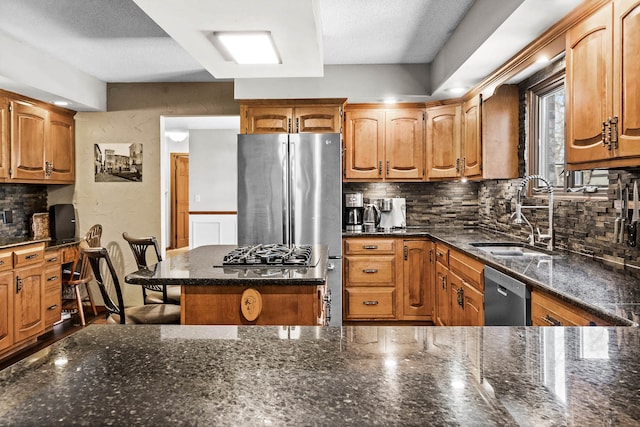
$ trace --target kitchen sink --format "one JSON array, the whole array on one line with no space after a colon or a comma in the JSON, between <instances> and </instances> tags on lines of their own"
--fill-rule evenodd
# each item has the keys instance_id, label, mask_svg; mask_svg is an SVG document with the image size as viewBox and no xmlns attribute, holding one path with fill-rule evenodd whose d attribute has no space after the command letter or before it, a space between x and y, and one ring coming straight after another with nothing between
<instances>
[{"instance_id":1,"label":"kitchen sink","mask_svg":"<svg viewBox=\"0 0 640 427\"><path fill-rule=\"evenodd\" d=\"M544 249L538 248L525 244L510 242L477 242L469 244L496 257L557 257L557 255Z\"/></svg>"}]
</instances>

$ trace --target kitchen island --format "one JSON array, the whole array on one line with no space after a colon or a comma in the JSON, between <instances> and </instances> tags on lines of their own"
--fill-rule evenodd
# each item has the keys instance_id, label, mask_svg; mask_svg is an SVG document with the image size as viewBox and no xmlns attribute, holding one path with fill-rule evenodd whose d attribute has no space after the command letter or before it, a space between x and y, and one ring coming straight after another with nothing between
<instances>
[{"instance_id":1,"label":"kitchen island","mask_svg":"<svg viewBox=\"0 0 640 427\"><path fill-rule=\"evenodd\" d=\"M127 283L138 285L181 285L181 324L190 325L235 325L244 324L267 325L311 325L324 324L327 320L327 264L328 250L326 245L312 245L312 256L308 266L258 265L223 265L225 255L238 247L233 245L210 245L200 247L129 274L124 278Z\"/></svg>"},{"instance_id":2,"label":"kitchen island","mask_svg":"<svg viewBox=\"0 0 640 427\"><path fill-rule=\"evenodd\" d=\"M131 325L91 325L0 372L0 425L24 426L43 425L275 425L322 425L496 425L636 425L640 419L640 329L624 327L545 328L523 327L376 327L370 326L320 327Z\"/></svg>"}]
</instances>

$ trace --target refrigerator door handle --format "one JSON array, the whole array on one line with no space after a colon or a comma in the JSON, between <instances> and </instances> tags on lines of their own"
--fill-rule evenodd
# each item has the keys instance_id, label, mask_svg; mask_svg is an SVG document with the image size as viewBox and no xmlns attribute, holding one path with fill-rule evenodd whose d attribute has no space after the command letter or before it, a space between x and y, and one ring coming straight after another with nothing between
<instances>
[{"instance_id":1,"label":"refrigerator door handle","mask_svg":"<svg viewBox=\"0 0 640 427\"><path fill-rule=\"evenodd\" d=\"M290 228L291 226L291 219L289 215L289 211L291 190L290 185L291 181L290 174L290 167L289 144L287 138L282 141L285 156L283 156L284 164L282 165L283 171L282 180L283 191L282 206L282 228L283 238L282 242L285 244L289 244L291 240Z\"/></svg>"},{"instance_id":2,"label":"refrigerator door handle","mask_svg":"<svg viewBox=\"0 0 640 427\"><path fill-rule=\"evenodd\" d=\"M289 239L284 242L292 245L296 244L295 224L296 212L296 190L297 192L296 184L297 180L296 159L296 152L295 147L298 140L292 134L289 138L288 150L289 174L289 206Z\"/></svg>"}]
</instances>

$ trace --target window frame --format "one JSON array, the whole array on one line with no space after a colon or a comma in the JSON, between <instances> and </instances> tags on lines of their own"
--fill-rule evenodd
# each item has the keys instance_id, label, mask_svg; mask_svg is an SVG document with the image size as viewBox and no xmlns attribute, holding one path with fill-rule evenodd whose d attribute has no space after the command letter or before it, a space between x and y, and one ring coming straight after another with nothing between
<instances>
[{"instance_id":1,"label":"window frame","mask_svg":"<svg viewBox=\"0 0 640 427\"><path fill-rule=\"evenodd\" d=\"M540 153L540 127L539 123L540 115L539 106L541 98L557 90L561 87L565 88L566 95L566 68L562 69L532 84L526 88L526 119L528 122L525 128L527 132L526 139L527 143L526 145L528 153L527 158L527 170L530 175L539 174L545 176L546 174L540 172L539 151ZM565 152L565 167L563 175L563 183L562 187L554 187L554 196L558 196L561 198L584 199L606 199L608 186L603 185L598 187L598 192L594 193L573 192L566 191L570 188L581 186L573 181L576 172L566 172L566 150ZM531 187L529 189L529 197L536 197L537 194L532 192ZM566 113L565 115L565 144L566 142Z\"/></svg>"}]
</instances>

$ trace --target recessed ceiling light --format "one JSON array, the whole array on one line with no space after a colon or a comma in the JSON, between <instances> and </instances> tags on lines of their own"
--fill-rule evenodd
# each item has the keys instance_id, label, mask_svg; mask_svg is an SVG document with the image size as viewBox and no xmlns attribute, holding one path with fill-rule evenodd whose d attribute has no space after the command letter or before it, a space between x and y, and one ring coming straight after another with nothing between
<instances>
[{"instance_id":1,"label":"recessed ceiling light","mask_svg":"<svg viewBox=\"0 0 640 427\"><path fill-rule=\"evenodd\" d=\"M387 104L395 104L397 103L397 99L393 98L386 98L385 100L384 98L384 103Z\"/></svg>"},{"instance_id":2,"label":"recessed ceiling light","mask_svg":"<svg viewBox=\"0 0 640 427\"><path fill-rule=\"evenodd\" d=\"M448 92L455 95L464 93L468 89L465 87L454 87L447 89L447 93Z\"/></svg>"},{"instance_id":3,"label":"recessed ceiling light","mask_svg":"<svg viewBox=\"0 0 640 427\"><path fill-rule=\"evenodd\" d=\"M539 64L549 63L549 59L545 56L540 56L535 62Z\"/></svg>"},{"instance_id":4,"label":"recessed ceiling light","mask_svg":"<svg viewBox=\"0 0 640 427\"><path fill-rule=\"evenodd\" d=\"M166 130L165 135L174 142L182 142L186 140L186 139L189 135L188 131L176 130L172 130L174 131L167 131Z\"/></svg>"},{"instance_id":5,"label":"recessed ceiling light","mask_svg":"<svg viewBox=\"0 0 640 427\"><path fill-rule=\"evenodd\" d=\"M259 64L279 64L282 62L277 51L273 40L269 31L255 31L251 32L233 31L221 31L217 32L213 32L214 43L224 56L229 56L238 64L258 65Z\"/></svg>"},{"instance_id":6,"label":"recessed ceiling light","mask_svg":"<svg viewBox=\"0 0 640 427\"><path fill-rule=\"evenodd\" d=\"M69 104L69 102L65 101L57 100L59 101L53 101L54 105L59 106L68 106Z\"/></svg>"}]
</instances>

